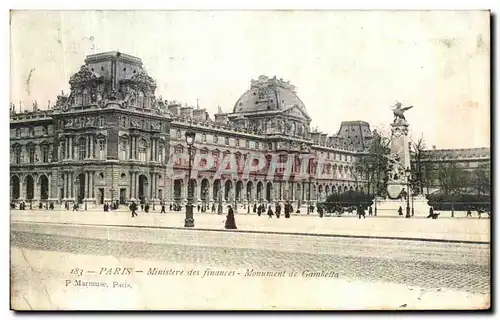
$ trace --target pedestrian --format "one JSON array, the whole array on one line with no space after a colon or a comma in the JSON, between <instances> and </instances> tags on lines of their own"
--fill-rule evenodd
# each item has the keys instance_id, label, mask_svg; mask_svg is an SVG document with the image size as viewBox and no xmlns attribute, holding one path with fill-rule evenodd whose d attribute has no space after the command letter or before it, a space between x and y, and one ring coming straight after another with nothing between
<instances>
[{"instance_id":1,"label":"pedestrian","mask_svg":"<svg viewBox=\"0 0 500 320\"><path fill-rule=\"evenodd\" d=\"M197 207L197 212L200 212L200 204L198 204Z\"/></svg>"},{"instance_id":2,"label":"pedestrian","mask_svg":"<svg viewBox=\"0 0 500 320\"><path fill-rule=\"evenodd\" d=\"M290 212L292 209L291 210L291 205L288 203L286 203L285 206L285 217L286 219L290 218Z\"/></svg>"},{"instance_id":3,"label":"pedestrian","mask_svg":"<svg viewBox=\"0 0 500 320\"><path fill-rule=\"evenodd\" d=\"M317 209L318 213L320 218L323 218L324 214L323 207L319 205L318 204Z\"/></svg>"},{"instance_id":4,"label":"pedestrian","mask_svg":"<svg viewBox=\"0 0 500 320\"><path fill-rule=\"evenodd\" d=\"M357 212L360 220L363 215L364 220L365 219L366 219L365 215L365 211L362 205L360 205L359 207L358 205Z\"/></svg>"},{"instance_id":5,"label":"pedestrian","mask_svg":"<svg viewBox=\"0 0 500 320\"><path fill-rule=\"evenodd\" d=\"M165 209L165 205L162 201L161 208L161 212L159 213L166 213Z\"/></svg>"},{"instance_id":6,"label":"pedestrian","mask_svg":"<svg viewBox=\"0 0 500 320\"><path fill-rule=\"evenodd\" d=\"M268 207L267 216L268 214L269 218L273 218L272 217L274 214L272 210L272 208L270 204Z\"/></svg>"},{"instance_id":7,"label":"pedestrian","mask_svg":"<svg viewBox=\"0 0 500 320\"><path fill-rule=\"evenodd\" d=\"M262 207L259 205L257 209L257 214L260 218L262 211Z\"/></svg>"},{"instance_id":8,"label":"pedestrian","mask_svg":"<svg viewBox=\"0 0 500 320\"><path fill-rule=\"evenodd\" d=\"M132 218L136 216L137 216L136 209L137 211L137 204L136 206L135 202L132 202L130 206L130 210L132 211Z\"/></svg>"},{"instance_id":9,"label":"pedestrian","mask_svg":"<svg viewBox=\"0 0 500 320\"><path fill-rule=\"evenodd\" d=\"M404 215L403 214L403 211L401 205L398 210L399 217L400 216Z\"/></svg>"},{"instance_id":10,"label":"pedestrian","mask_svg":"<svg viewBox=\"0 0 500 320\"><path fill-rule=\"evenodd\" d=\"M253 211L255 214L257 211L257 206L254 202Z\"/></svg>"},{"instance_id":11,"label":"pedestrian","mask_svg":"<svg viewBox=\"0 0 500 320\"><path fill-rule=\"evenodd\" d=\"M226 217L225 225L225 229L237 229L236 223L235 222L235 218L233 209L230 204L228 207L228 213Z\"/></svg>"},{"instance_id":12,"label":"pedestrian","mask_svg":"<svg viewBox=\"0 0 500 320\"><path fill-rule=\"evenodd\" d=\"M215 204L213 203L212 202L211 213L215 213Z\"/></svg>"},{"instance_id":13,"label":"pedestrian","mask_svg":"<svg viewBox=\"0 0 500 320\"><path fill-rule=\"evenodd\" d=\"M279 219L281 212L281 207L279 203L277 201L275 210L276 214L276 217Z\"/></svg>"},{"instance_id":14,"label":"pedestrian","mask_svg":"<svg viewBox=\"0 0 500 320\"><path fill-rule=\"evenodd\" d=\"M372 216L372 208L370 205L369 209L368 214L369 212L369 216Z\"/></svg>"},{"instance_id":15,"label":"pedestrian","mask_svg":"<svg viewBox=\"0 0 500 320\"><path fill-rule=\"evenodd\" d=\"M149 209L150 207L149 203L146 203L144 207L144 211L147 213L149 213Z\"/></svg>"},{"instance_id":16,"label":"pedestrian","mask_svg":"<svg viewBox=\"0 0 500 320\"><path fill-rule=\"evenodd\" d=\"M434 211L432 205L429 209L429 215L425 218L433 218L434 220Z\"/></svg>"}]
</instances>

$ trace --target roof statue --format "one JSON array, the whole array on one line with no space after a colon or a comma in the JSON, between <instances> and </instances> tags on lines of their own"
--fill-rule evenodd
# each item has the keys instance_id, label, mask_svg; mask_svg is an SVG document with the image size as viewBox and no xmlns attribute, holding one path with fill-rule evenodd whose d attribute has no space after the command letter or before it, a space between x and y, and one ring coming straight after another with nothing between
<instances>
[{"instance_id":1,"label":"roof statue","mask_svg":"<svg viewBox=\"0 0 500 320\"><path fill-rule=\"evenodd\" d=\"M392 110L395 118L394 117L394 122L395 122L399 119L405 121L406 121L404 114L407 111L412 108L414 107L412 106L402 107L402 105L400 102L396 102Z\"/></svg>"}]
</instances>

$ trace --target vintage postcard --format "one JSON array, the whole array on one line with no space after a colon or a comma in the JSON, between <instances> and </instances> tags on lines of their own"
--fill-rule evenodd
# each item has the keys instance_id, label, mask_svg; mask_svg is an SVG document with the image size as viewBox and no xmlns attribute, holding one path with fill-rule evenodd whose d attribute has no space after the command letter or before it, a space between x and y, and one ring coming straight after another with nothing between
<instances>
[{"instance_id":1,"label":"vintage postcard","mask_svg":"<svg viewBox=\"0 0 500 320\"><path fill-rule=\"evenodd\" d=\"M487 310L491 303L490 219L491 211L490 90L490 11L29 11L10 11L10 274L11 310Z\"/></svg>"}]
</instances>

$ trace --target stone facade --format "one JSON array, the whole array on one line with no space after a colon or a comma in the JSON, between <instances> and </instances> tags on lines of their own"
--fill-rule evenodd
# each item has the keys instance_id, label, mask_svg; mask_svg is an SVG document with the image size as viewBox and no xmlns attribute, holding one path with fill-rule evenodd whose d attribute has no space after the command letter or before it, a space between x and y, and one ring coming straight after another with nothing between
<instances>
[{"instance_id":1,"label":"stone facade","mask_svg":"<svg viewBox=\"0 0 500 320\"><path fill-rule=\"evenodd\" d=\"M166 106L154 96L156 85L143 68L140 59L115 52L88 56L80 70L69 81L71 88L69 95L62 93L57 98L56 104L46 111L41 111L34 105L33 110L20 113L11 110L11 199L31 201L78 202L92 205L119 199L122 204L130 200L163 198L165 194L166 179L164 174L169 152L170 117Z\"/></svg>"},{"instance_id":2,"label":"stone facade","mask_svg":"<svg viewBox=\"0 0 500 320\"><path fill-rule=\"evenodd\" d=\"M369 123L362 121L343 122L337 134L331 135L310 128L311 120L293 85L280 79L263 76L251 81L250 87L236 102L232 112L226 113L221 109L212 117L203 109L165 100L155 96L156 83L144 70L141 59L117 52L89 55L80 70L70 78L70 94L59 94L56 104L42 111L35 103L32 111L17 112L11 107L10 130L11 152L11 168L10 188L12 201L52 201L58 203L79 201L92 206L115 200L125 204L133 200L163 200L185 204L187 197L187 178L176 179L167 173L169 161L176 155L187 155L185 132L192 129L196 134L194 147L195 155L211 156L217 165L228 154L234 155L237 165L237 175L216 175L216 170L200 170L191 174L195 203L211 204L217 202L242 204L267 203L278 201L290 201L299 205L325 199L329 194L351 190L364 190L365 184L354 168L357 159L372 137ZM271 158L285 162L291 156L312 155L305 166L299 161L293 164L292 173L287 177L280 169L270 180L267 176ZM245 175L244 168L249 155L260 152L266 154L266 163L262 170ZM174 171L188 171L187 160L173 160ZM306 166L306 178L297 172ZM317 162L321 157L325 163Z\"/></svg>"}]
</instances>

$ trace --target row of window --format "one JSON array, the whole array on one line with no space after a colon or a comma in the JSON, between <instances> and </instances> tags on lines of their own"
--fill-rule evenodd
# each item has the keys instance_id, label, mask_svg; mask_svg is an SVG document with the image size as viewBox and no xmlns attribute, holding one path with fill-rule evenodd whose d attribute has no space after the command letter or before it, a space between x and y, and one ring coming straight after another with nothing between
<instances>
[{"instance_id":1,"label":"row of window","mask_svg":"<svg viewBox=\"0 0 500 320\"><path fill-rule=\"evenodd\" d=\"M23 136L23 131L26 132L25 130L27 129L27 136L30 137L35 137L35 127L30 127L26 128L16 128L15 135L16 138L19 138ZM42 135L48 135L48 126L46 125L42 127Z\"/></svg>"},{"instance_id":2,"label":"row of window","mask_svg":"<svg viewBox=\"0 0 500 320\"><path fill-rule=\"evenodd\" d=\"M50 145L46 144L40 145L40 158L36 151L36 146L30 144L24 148L21 146L15 146L12 151L13 157L13 163L17 164L26 163L32 164L39 163L46 163L50 162ZM27 162L24 161L26 155Z\"/></svg>"},{"instance_id":3,"label":"row of window","mask_svg":"<svg viewBox=\"0 0 500 320\"><path fill-rule=\"evenodd\" d=\"M89 158L93 158L99 160L106 160L106 139L95 139L94 149L90 147L89 140L83 137L77 140L76 147L77 152L76 157L77 160L81 160ZM60 145L59 151L60 159L74 159L74 150L67 150L66 142L62 141Z\"/></svg>"},{"instance_id":4,"label":"row of window","mask_svg":"<svg viewBox=\"0 0 500 320\"><path fill-rule=\"evenodd\" d=\"M132 145L128 139L120 139L120 146L119 159L122 160L136 159L142 162L148 161L148 153L149 155L149 161L154 161L163 162L165 157L165 147L162 142L158 142L156 152L153 152L151 147L145 139L139 139L137 143L136 150L133 150Z\"/></svg>"},{"instance_id":5,"label":"row of window","mask_svg":"<svg viewBox=\"0 0 500 320\"><path fill-rule=\"evenodd\" d=\"M261 144L257 141L253 141L253 144L255 149L259 149L265 145L266 144ZM241 143L239 138L235 138L234 141L234 147L242 147ZM205 133L201 133L201 143L206 143L207 141L207 137ZM225 136L221 138L225 139L224 140L224 145L225 145L229 146L230 142L229 136ZM245 142L244 147L248 149L252 148L251 147L251 141L249 140L244 140ZM213 135L212 138L212 142L218 144L219 142L219 136L217 135ZM178 140L182 139L181 129L180 131L179 128L176 132L176 137ZM272 144L268 142L268 147L272 149Z\"/></svg>"}]
</instances>

